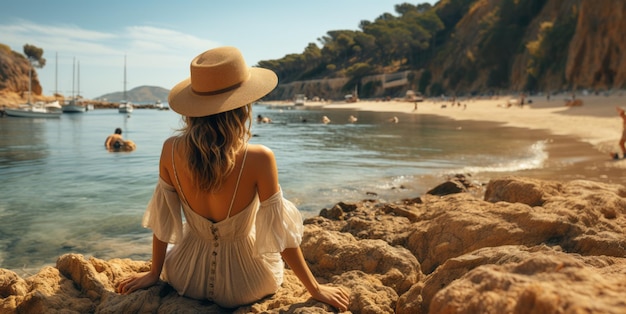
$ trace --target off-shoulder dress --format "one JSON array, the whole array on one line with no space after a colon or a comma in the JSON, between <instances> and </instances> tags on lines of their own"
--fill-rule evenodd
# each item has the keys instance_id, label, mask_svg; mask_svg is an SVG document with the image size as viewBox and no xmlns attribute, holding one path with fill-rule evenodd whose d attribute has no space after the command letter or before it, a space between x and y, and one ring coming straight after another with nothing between
<instances>
[{"instance_id":1,"label":"off-shoulder dress","mask_svg":"<svg viewBox=\"0 0 626 314\"><path fill-rule=\"evenodd\" d=\"M189 205L184 195L179 195L173 186L159 178L153 195L147 206L142 223L144 227L151 228L154 234L159 240L172 244L167 251L161 278L173 287L181 295L197 299L208 299L223 307L231 308L251 303L276 292L283 280L284 265L280 253L286 248L299 247L302 238L303 226L301 214L292 202L284 198L281 190L263 202L259 200L258 194L248 206L241 212L231 216L232 202L226 219L219 222L213 222L196 213ZM240 178L244 167L247 151L247 146L233 197L235 199ZM176 183L182 191L174 163L172 159Z\"/></svg>"}]
</instances>

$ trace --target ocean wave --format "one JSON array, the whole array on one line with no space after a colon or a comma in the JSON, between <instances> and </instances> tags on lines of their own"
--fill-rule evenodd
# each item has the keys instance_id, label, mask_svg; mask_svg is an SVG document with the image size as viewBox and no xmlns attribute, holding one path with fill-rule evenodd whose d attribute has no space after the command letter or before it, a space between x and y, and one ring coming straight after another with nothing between
<instances>
[{"instance_id":1,"label":"ocean wave","mask_svg":"<svg viewBox=\"0 0 626 314\"><path fill-rule=\"evenodd\" d=\"M527 151L522 154L518 157L511 157L511 159L505 162L498 162L490 165L482 166L468 166L463 168L459 171L453 171L450 173L470 173L472 174L486 172L511 172L534 169L539 169L543 167L549 156L548 152L546 150L547 140L543 140L534 143L529 147Z\"/></svg>"}]
</instances>

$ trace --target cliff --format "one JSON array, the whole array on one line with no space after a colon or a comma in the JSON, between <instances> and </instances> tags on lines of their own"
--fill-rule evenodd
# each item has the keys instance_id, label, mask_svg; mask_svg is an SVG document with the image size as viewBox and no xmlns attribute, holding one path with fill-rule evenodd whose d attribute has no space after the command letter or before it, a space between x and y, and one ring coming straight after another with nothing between
<instances>
[{"instance_id":1,"label":"cliff","mask_svg":"<svg viewBox=\"0 0 626 314\"><path fill-rule=\"evenodd\" d=\"M626 2L619 0L607 0L599 1L584 0L581 4L575 33L570 44L565 77L576 86L613 87L626 87L626 57L623 52L626 51L626 35L623 30L626 29Z\"/></svg>"},{"instance_id":2,"label":"cliff","mask_svg":"<svg viewBox=\"0 0 626 314\"><path fill-rule=\"evenodd\" d=\"M409 90L417 90L429 96L511 92L553 92L583 89L602 91L626 87L626 61L623 52L626 47L626 39L622 31L626 25L626 3L621 0L449 0L438 2L435 6L419 13L411 11L406 3L396 17L388 14L372 22L362 23L363 31L347 32L333 38L330 31L317 59L310 46L300 55L289 55L279 60L263 61L259 63L272 68L284 79L274 96L284 99L292 98L294 94L303 93L310 97L317 96L338 99L358 84L361 98L402 97ZM415 20L430 19L424 26L433 25L429 10L434 10L443 27L428 34L428 43L408 49L415 37L387 40L392 34L413 30L416 26L410 23ZM410 70L407 83L401 87L385 88L385 82L371 74L396 74ZM358 40L368 36L377 44L372 46ZM367 68L369 72L362 76L357 68ZM338 56L351 55L346 61ZM298 81L291 81L290 77L297 77Z\"/></svg>"},{"instance_id":3,"label":"cliff","mask_svg":"<svg viewBox=\"0 0 626 314\"><path fill-rule=\"evenodd\" d=\"M443 89L460 91L513 90L549 91L581 88L604 90L626 87L626 61L620 51L626 48L626 39L622 31L626 25L626 4L620 0L572 0L516 1L514 6L509 0L485 0L474 2L458 22L436 57L427 67L432 73L434 82L440 83Z\"/></svg>"},{"instance_id":4,"label":"cliff","mask_svg":"<svg viewBox=\"0 0 626 314\"><path fill-rule=\"evenodd\" d=\"M28 101L29 79L29 73L31 65L24 55L18 53L13 51L6 45L0 44L0 105L12 105ZM31 78L32 82L31 91L32 100L42 100L42 88L38 79L36 69L32 69Z\"/></svg>"},{"instance_id":5,"label":"cliff","mask_svg":"<svg viewBox=\"0 0 626 314\"><path fill-rule=\"evenodd\" d=\"M303 252L313 272L321 282L347 287L351 294L350 312L360 313L626 313L626 242L623 233L626 228L626 187L586 181L556 182L513 177L489 181L483 199L466 192L449 194L452 190L465 191L467 186L453 180L416 199L393 203L362 202L354 204L340 203L305 221L305 234L302 244ZM38 313L45 312L86 313L174 312L179 313L231 313L208 302L181 298L165 283L125 296L115 293L115 284L125 277L149 269L149 263L124 259L101 260L68 253L58 259L56 267L45 267L32 277L22 278L8 270L0 269L0 312ZM276 294L251 305L234 309L235 313L268 313L333 312L332 308L311 299L291 271L287 270L284 284Z\"/></svg>"}]
</instances>

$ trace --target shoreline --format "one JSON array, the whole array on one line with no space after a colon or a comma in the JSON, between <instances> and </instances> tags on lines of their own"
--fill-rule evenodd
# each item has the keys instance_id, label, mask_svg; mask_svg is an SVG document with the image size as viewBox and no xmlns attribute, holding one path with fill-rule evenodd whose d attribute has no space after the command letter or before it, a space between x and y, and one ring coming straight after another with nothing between
<instances>
[{"instance_id":1,"label":"shoreline","mask_svg":"<svg viewBox=\"0 0 626 314\"><path fill-rule=\"evenodd\" d=\"M568 95L562 94L548 99L544 96L535 96L527 97L524 106L515 105L507 107L507 101L520 101L511 96L505 96L486 98L461 98L456 102L462 105L451 107L452 100L427 99L417 104L418 109L414 111L416 103L398 100L385 101L367 100L354 103L336 102L307 102L302 109L337 110L349 110L437 116L457 121L465 121L479 123L496 123L500 127L518 128L522 133L524 129L545 132L546 136L548 159L542 168L507 172L480 172L473 179L484 181L509 175L520 175L543 179L559 178L566 181L582 179L621 184L626 178L620 169L626 169L626 159L612 160L608 154L620 151L618 142L622 132L622 120L618 115L614 107L626 105L626 95L617 92L610 95L577 95L576 99L582 100L582 106L565 106ZM278 102L266 101L261 104L277 107L292 106L291 102Z\"/></svg>"},{"instance_id":2,"label":"shoreline","mask_svg":"<svg viewBox=\"0 0 626 314\"><path fill-rule=\"evenodd\" d=\"M525 99L532 101L521 106L506 107L507 102L516 97L504 96L488 98L460 98L457 102L462 105L452 107L450 101L427 99L417 105L418 109L414 111L415 103L406 101L382 101L366 100L353 103L334 102L322 103L306 103L304 108L352 110L440 116L458 121L470 121L499 123L504 127L511 127L536 130L543 130L553 135L570 137L581 142L588 143L608 162L607 167L626 169L626 159L615 161L610 160L609 153L620 151L618 144L622 131L622 122L616 111L615 106L626 106L626 96L621 93L610 95L580 95L575 98L582 100L582 106L569 107L565 105L566 95L554 96L550 101L544 96L530 96ZM273 102L263 102L268 105Z\"/></svg>"},{"instance_id":3,"label":"shoreline","mask_svg":"<svg viewBox=\"0 0 626 314\"><path fill-rule=\"evenodd\" d=\"M418 103L418 109L414 111L414 103L403 101L362 101L355 103L331 103L318 105L323 109L351 109L369 111L435 115L449 118L455 120L469 120L502 123L503 126L541 130L546 130L555 135L572 136L590 144L603 153L613 152L619 149L617 144L622 133L622 122L614 107L626 104L626 96L618 95L603 96L587 95L576 97L584 102L582 106L572 107L565 106L564 97L555 98L551 100L538 96L527 97L533 102L522 107L518 106L506 107L507 100L514 98L505 96L487 99L460 99L461 106L451 107L451 101L437 101L430 99ZM445 104L446 108L441 107Z\"/></svg>"},{"instance_id":4,"label":"shoreline","mask_svg":"<svg viewBox=\"0 0 626 314\"><path fill-rule=\"evenodd\" d=\"M582 106L571 107L565 106L565 96L554 97L550 100L539 96L528 97L533 103L520 106L506 107L507 101L513 97L508 96L486 99L460 99L461 106L450 107L451 101L439 101L427 100L418 103L418 109L414 110L415 106L414 102L390 101L385 102L367 101L348 104L334 103L323 105L322 109L351 109L367 111L428 115L433 115L459 121L468 121L494 123L499 123L501 127L519 128L521 133L525 129L542 131L546 132L548 158L544 166L540 168L503 173L482 172L474 176L475 180L486 182L490 180L510 175L518 175L546 180L557 178L564 181L570 181L579 179L618 184L622 184L626 178L622 169L626 169L626 159L612 160L608 154L620 151L618 144L622 131L622 120L618 115L615 107L626 103L626 97L620 94L606 96L594 95L576 96L583 101ZM448 106L442 108L443 103Z\"/></svg>"}]
</instances>

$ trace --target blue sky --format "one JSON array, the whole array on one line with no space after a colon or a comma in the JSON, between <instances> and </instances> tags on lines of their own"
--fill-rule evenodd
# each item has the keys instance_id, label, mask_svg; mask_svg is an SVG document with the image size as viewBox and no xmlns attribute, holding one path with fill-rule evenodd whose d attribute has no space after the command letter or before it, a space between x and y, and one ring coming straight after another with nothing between
<instances>
[{"instance_id":1,"label":"blue sky","mask_svg":"<svg viewBox=\"0 0 626 314\"><path fill-rule=\"evenodd\" d=\"M230 1L186 0L123 1L33 0L29 1L5 1L0 12L0 42L21 54L25 43L42 48L47 62L46 67L37 70L45 95L51 95L56 89L69 97L78 86L72 86L73 59L80 63L80 92L84 97L95 98L104 94L124 90L124 57L127 64L127 90L144 85L158 86L168 89L189 76L189 64L194 57L205 50L224 45L239 47L250 67L262 60L279 59L288 54L301 53L309 43L315 43L330 30L357 30L361 20L372 21L385 12L395 14L394 6L403 2L435 4L438 0L422 0L415 2L396 0L319 0L308 1L288 0L234 0Z\"/></svg>"}]
</instances>

